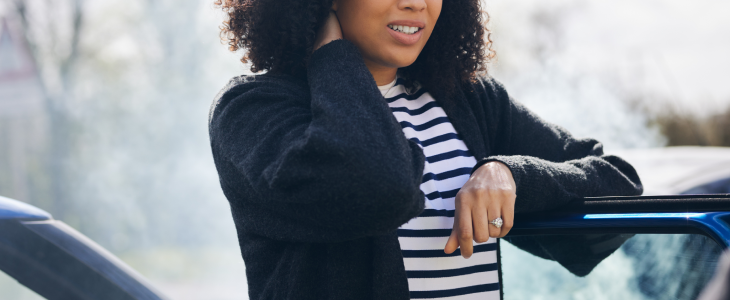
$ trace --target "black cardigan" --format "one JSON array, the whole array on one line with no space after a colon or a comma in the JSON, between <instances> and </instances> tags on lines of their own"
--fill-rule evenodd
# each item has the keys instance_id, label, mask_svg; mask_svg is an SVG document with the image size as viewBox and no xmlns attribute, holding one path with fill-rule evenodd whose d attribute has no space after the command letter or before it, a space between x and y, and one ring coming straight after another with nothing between
<instances>
[{"instance_id":1,"label":"black cardigan","mask_svg":"<svg viewBox=\"0 0 730 300\"><path fill-rule=\"evenodd\" d=\"M408 285L396 232L397 227L418 215L424 207L424 195L420 190L425 157L417 144L407 139L377 87L356 46L346 40L336 40L315 51L309 60L307 79L271 74L234 78L217 96L211 109L209 131L213 155L223 191L230 203L246 268L250 299L409 299ZM511 99L500 84L491 79L481 79L476 83L464 85L450 100L435 96L457 131L479 163L475 168L490 160L499 160L509 166L517 185L516 213L552 209L580 196L639 195L642 189L637 174L629 164L617 157L603 155L601 143L591 139L575 139L564 129L547 123Z\"/></svg>"}]
</instances>

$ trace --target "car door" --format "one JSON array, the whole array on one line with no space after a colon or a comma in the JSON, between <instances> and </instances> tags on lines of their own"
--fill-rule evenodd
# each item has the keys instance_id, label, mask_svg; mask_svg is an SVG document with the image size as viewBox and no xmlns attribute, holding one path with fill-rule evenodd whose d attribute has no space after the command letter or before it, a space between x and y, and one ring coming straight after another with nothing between
<instances>
[{"instance_id":1,"label":"car door","mask_svg":"<svg viewBox=\"0 0 730 300\"><path fill-rule=\"evenodd\" d=\"M0 280L9 277L46 299L97 299L120 300L145 299L154 300L166 298L145 278L108 251L85 236L59 220L55 220L46 212L30 205L0 196L0 272L4 273ZM0 290L0 299L17 299L6 297L22 296ZM23 297L36 298L34 294L22 293ZM8 286L0 283L0 289ZM11 290L17 290L17 286L11 286Z\"/></svg>"},{"instance_id":2,"label":"car door","mask_svg":"<svg viewBox=\"0 0 730 300\"><path fill-rule=\"evenodd\" d=\"M712 276L722 251L730 246L730 194L716 195L695 195L589 198L575 202L556 211L546 213L516 215L514 228L500 243L504 299L695 299Z\"/></svg>"}]
</instances>

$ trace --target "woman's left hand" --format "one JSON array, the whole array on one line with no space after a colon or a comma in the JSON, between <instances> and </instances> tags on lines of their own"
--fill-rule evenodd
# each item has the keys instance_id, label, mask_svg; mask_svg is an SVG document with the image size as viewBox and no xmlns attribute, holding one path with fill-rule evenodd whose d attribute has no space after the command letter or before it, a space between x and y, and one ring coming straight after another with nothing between
<instances>
[{"instance_id":1,"label":"woman's left hand","mask_svg":"<svg viewBox=\"0 0 730 300\"><path fill-rule=\"evenodd\" d=\"M315 40L313 47L313 51L315 51L326 44L335 40L343 39L343 35L339 21L334 10L331 10L326 21L324 25L320 28ZM335 5L333 2L333 7Z\"/></svg>"},{"instance_id":2,"label":"woman's left hand","mask_svg":"<svg viewBox=\"0 0 730 300\"><path fill-rule=\"evenodd\" d=\"M490 237L497 238L505 236L513 226L514 211L516 195L516 185L511 172L504 163L493 161L483 165L476 170L456 195L455 202L456 208L452 232L444 249L445 253L453 253L457 248L461 247L461 255L465 258L469 258L473 252L472 240L478 243L486 242ZM503 225L499 228L489 222L502 217Z\"/></svg>"}]
</instances>

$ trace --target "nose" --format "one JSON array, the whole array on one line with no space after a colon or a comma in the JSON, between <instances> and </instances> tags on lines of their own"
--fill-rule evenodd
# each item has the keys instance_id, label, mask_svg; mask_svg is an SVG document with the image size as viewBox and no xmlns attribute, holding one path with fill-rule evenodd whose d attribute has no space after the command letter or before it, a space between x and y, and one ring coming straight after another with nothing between
<instances>
[{"instance_id":1,"label":"nose","mask_svg":"<svg viewBox=\"0 0 730 300\"><path fill-rule=\"evenodd\" d=\"M418 12L423 10L426 9L427 5L425 0L400 0L398 3L398 8L402 10L411 10L415 12Z\"/></svg>"}]
</instances>

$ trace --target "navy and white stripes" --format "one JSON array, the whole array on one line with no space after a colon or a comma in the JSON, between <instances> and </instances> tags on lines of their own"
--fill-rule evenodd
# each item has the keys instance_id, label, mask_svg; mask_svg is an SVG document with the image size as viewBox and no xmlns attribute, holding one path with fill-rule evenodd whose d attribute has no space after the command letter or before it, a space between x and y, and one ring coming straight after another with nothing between
<instances>
[{"instance_id":1,"label":"navy and white stripes","mask_svg":"<svg viewBox=\"0 0 730 300\"><path fill-rule=\"evenodd\" d=\"M407 138L419 144L423 150L426 159L421 188L425 195L426 209L420 216L411 220L400 228L398 232L412 299L499 299L499 285L496 252L496 239L491 239L484 243L474 243L474 253L470 259L464 259L458 250L451 254L445 254L443 250L453 225L454 206L454 197L470 176L470 170L477 162L456 132L442 108L438 104L423 88L413 93L407 93L400 78L390 84L379 87Z\"/></svg>"}]
</instances>

